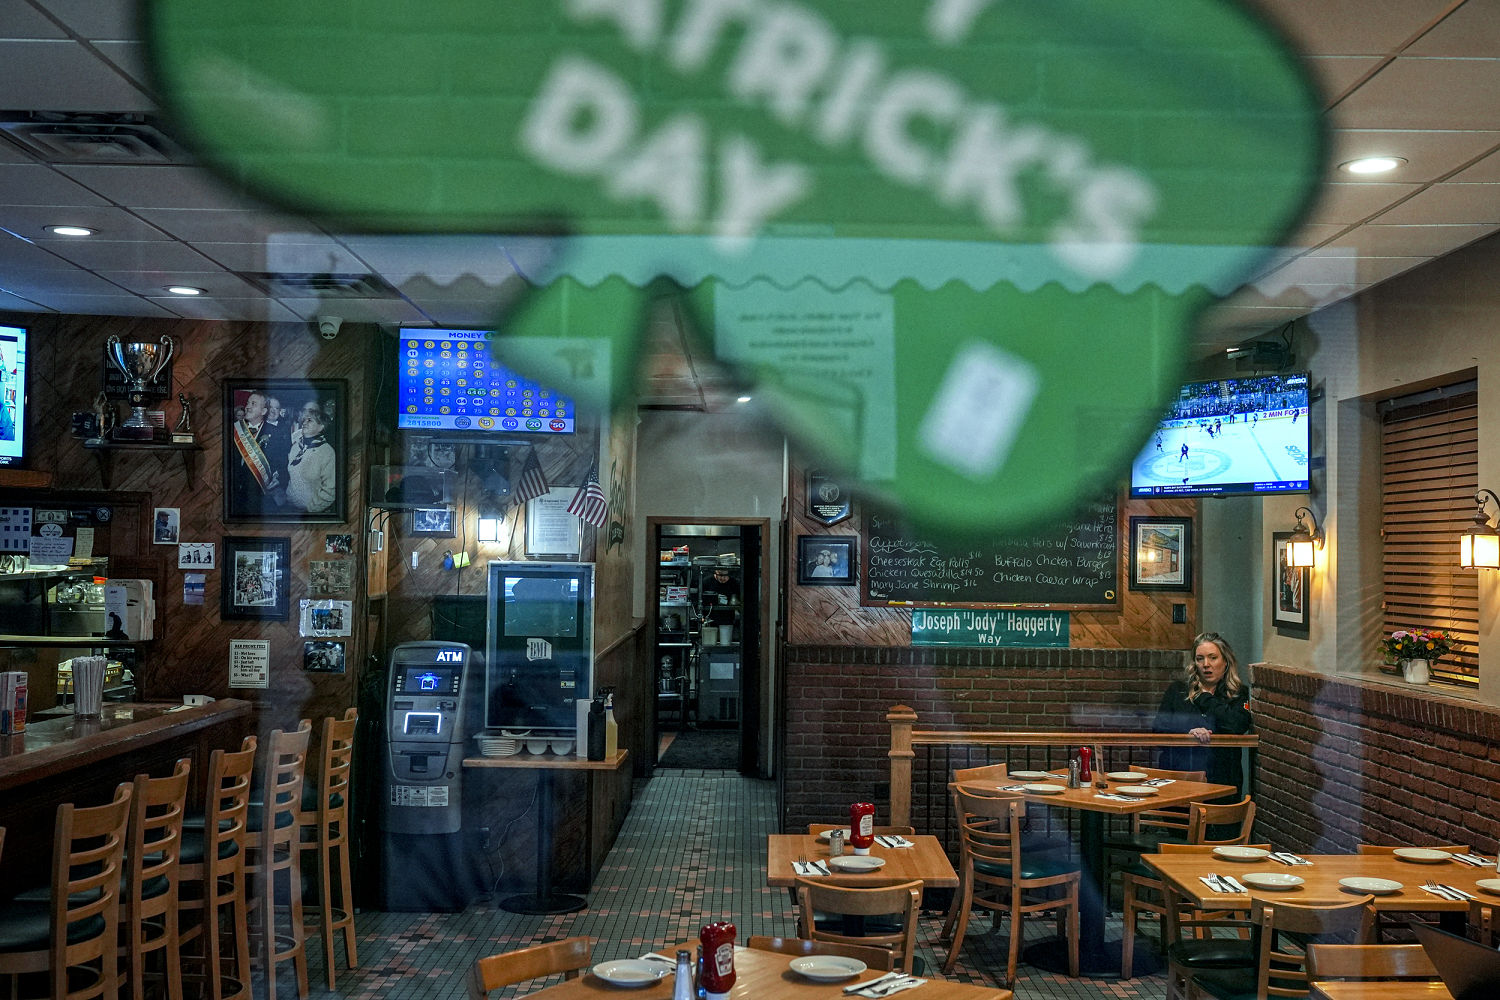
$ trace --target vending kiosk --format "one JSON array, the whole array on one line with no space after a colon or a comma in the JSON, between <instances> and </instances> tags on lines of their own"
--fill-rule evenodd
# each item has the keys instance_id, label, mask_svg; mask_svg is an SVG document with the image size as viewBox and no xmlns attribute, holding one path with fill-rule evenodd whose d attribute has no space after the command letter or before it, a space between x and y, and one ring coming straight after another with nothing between
<instances>
[{"instance_id":1,"label":"vending kiosk","mask_svg":"<svg viewBox=\"0 0 1500 1000\"><path fill-rule=\"evenodd\" d=\"M587 704L591 696L594 565L590 564L493 561L488 566L489 613L486 658L486 726L504 731L527 731L530 736L572 738L577 732L579 704Z\"/></svg>"},{"instance_id":2,"label":"vending kiosk","mask_svg":"<svg viewBox=\"0 0 1500 1000\"><path fill-rule=\"evenodd\" d=\"M474 897L479 879L472 874L473 852L466 847L461 830L465 698L468 692L471 649L466 643L423 641L402 644L392 649L385 707L386 737L383 786L379 809L383 854L381 895L384 909L395 911L454 911L463 909Z\"/></svg>"}]
</instances>

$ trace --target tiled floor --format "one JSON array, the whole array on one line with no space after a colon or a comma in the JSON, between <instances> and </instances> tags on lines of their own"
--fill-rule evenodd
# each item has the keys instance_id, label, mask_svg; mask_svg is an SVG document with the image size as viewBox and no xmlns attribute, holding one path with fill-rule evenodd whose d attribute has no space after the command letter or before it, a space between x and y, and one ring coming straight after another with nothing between
<instances>
[{"instance_id":1,"label":"tiled floor","mask_svg":"<svg viewBox=\"0 0 1500 1000\"><path fill-rule=\"evenodd\" d=\"M484 902L458 914L360 913L358 920L361 968L339 976L337 995L364 1000L456 1000L465 996L467 972L476 957L578 933L596 937L595 959L631 956L658 945L691 938L709 918L727 918L736 924L741 940L753 934L794 934L793 910L785 892L764 886L765 836L773 831L775 785L724 771L666 770L639 786L634 805L582 912L549 917L513 915ZM1022 966L1015 989L1017 998L1163 997L1165 987L1160 976L1128 982L1071 980ZM1003 968L1005 937L988 931L988 920L978 923L951 978L994 986L993 968ZM919 931L919 948L929 970L938 968L946 952L937 945L942 915L929 913ZM314 990L324 981L321 946L309 942ZM499 991L492 996L523 996L545 984L534 983L513 991ZM277 995L295 997L295 988L284 973ZM1039 938L1051 932L1047 921L1032 929Z\"/></svg>"}]
</instances>

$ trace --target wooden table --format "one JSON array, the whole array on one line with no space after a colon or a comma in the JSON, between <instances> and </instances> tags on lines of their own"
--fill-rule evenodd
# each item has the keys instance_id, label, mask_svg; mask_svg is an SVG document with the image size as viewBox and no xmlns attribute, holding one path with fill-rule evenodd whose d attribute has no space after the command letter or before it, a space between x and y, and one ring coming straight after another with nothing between
<instances>
[{"instance_id":1,"label":"wooden table","mask_svg":"<svg viewBox=\"0 0 1500 1000\"><path fill-rule=\"evenodd\" d=\"M883 973L871 970L853 979L832 983L814 983L788 970L792 956L737 947L735 957L736 981L729 995L736 1000L844 1000L843 988L857 982L878 978ZM631 997L637 1000L668 1000L672 994L673 977L669 975L648 988L625 990L611 985L586 972L580 978L541 990L529 995L550 1000L572 1000L602 996ZM897 994L898 998L914 1000L1013 1000L1011 990L977 986L924 977L929 981L920 987ZM658 949L659 954L673 956L676 949ZM696 954L696 943L681 945Z\"/></svg>"},{"instance_id":2,"label":"wooden table","mask_svg":"<svg viewBox=\"0 0 1500 1000\"><path fill-rule=\"evenodd\" d=\"M1442 982L1382 981L1358 982L1338 982L1316 981L1311 984L1311 1000L1453 1000L1452 994Z\"/></svg>"},{"instance_id":3,"label":"wooden table","mask_svg":"<svg viewBox=\"0 0 1500 1000\"><path fill-rule=\"evenodd\" d=\"M856 874L833 870L841 879L858 880L921 879L928 888L955 888L959 885L958 877L939 840L933 836L915 836L907 838L916 844L912 848L883 848L878 843L871 847L871 854L887 861L884 866L872 872ZM773 834L768 837L767 872L767 886L792 888L797 877L792 862L804 859L811 861L830 859L829 843L812 834ZM846 842L845 855L853 854Z\"/></svg>"},{"instance_id":4,"label":"wooden table","mask_svg":"<svg viewBox=\"0 0 1500 1000\"><path fill-rule=\"evenodd\" d=\"M1429 880L1451 885L1474 894L1480 900L1500 904L1500 897L1476 887L1477 880L1497 877L1493 866L1475 867L1452 861L1435 864L1406 862L1389 855L1302 855L1311 865L1286 866L1269 858L1254 862L1225 861L1210 854L1144 854L1142 860L1158 872L1175 891L1202 908L1221 908L1225 903L1242 908L1249 907L1250 893L1216 893L1199 880L1210 873L1232 876L1243 883L1242 874L1268 872L1296 875L1304 880L1304 884L1292 890L1255 890L1262 898L1282 898L1299 903L1326 903L1347 902L1361 894L1339 887L1340 878L1363 877L1390 879L1404 884L1401 892L1373 897L1377 910L1402 912L1415 911L1456 915L1461 926L1468 914L1469 903L1444 899L1420 889Z\"/></svg>"},{"instance_id":5,"label":"wooden table","mask_svg":"<svg viewBox=\"0 0 1500 1000\"><path fill-rule=\"evenodd\" d=\"M583 897L554 891L552 885L552 834L554 819L554 774L560 770L587 772L591 776L598 771L618 771L628 758L628 750L621 748L611 757L596 761L570 756L515 755L500 757L463 758L462 767L471 769L504 768L535 770L538 774L537 811L537 879L535 892L513 895L501 900L499 905L510 912L541 915L574 912L586 908L587 902Z\"/></svg>"},{"instance_id":6,"label":"wooden table","mask_svg":"<svg viewBox=\"0 0 1500 1000\"><path fill-rule=\"evenodd\" d=\"M1104 820L1108 815L1127 816L1150 810L1219 798L1237 792L1233 786L1175 779L1171 784L1157 786L1157 794L1123 801L1099 798L1100 790L1091 786L1069 789L1061 782L1055 782L1064 789L1058 794L1019 793L1028 801L1056 808L1077 809L1080 813L1080 836L1079 849L1082 871L1079 900L1080 948L1080 974L1085 976L1118 975L1121 967L1119 952L1104 941L1105 909L1108 896L1108 876L1104 856ZM1040 947L1028 950L1028 961L1053 971L1066 971L1065 954ZM982 794L1022 784L1018 780L997 784L993 781L962 783L961 788ZM1110 782L1108 788L1124 782Z\"/></svg>"}]
</instances>

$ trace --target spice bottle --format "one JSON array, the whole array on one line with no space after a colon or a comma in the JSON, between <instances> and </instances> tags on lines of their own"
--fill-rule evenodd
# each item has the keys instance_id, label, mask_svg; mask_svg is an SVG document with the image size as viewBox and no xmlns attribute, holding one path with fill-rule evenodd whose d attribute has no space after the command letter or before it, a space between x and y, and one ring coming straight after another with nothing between
<instances>
[{"instance_id":1,"label":"spice bottle","mask_svg":"<svg viewBox=\"0 0 1500 1000\"><path fill-rule=\"evenodd\" d=\"M702 959L700 986L709 1000L726 1000L736 980L734 961L735 925L727 922L714 922L704 926L700 933L700 952Z\"/></svg>"},{"instance_id":2,"label":"spice bottle","mask_svg":"<svg viewBox=\"0 0 1500 1000\"><path fill-rule=\"evenodd\" d=\"M1079 749L1080 769L1079 779L1081 784L1087 785L1092 783L1092 749L1088 746L1084 746Z\"/></svg>"},{"instance_id":3,"label":"spice bottle","mask_svg":"<svg viewBox=\"0 0 1500 1000\"><path fill-rule=\"evenodd\" d=\"M693 978L692 958L690 952L684 949L679 949L676 954L676 967L672 998L676 1000L695 1000L695 989Z\"/></svg>"},{"instance_id":4,"label":"spice bottle","mask_svg":"<svg viewBox=\"0 0 1500 1000\"><path fill-rule=\"evenodd\" d=\"M844 851L844 830L836 828L830 832L829 838L830 856L835 857L842 856Z\"/></svg>"},{"instance_id":5,"label":"spice bottle","mask_svg":"<svg viewBox=\"0 0 1500 1000\"><path fill-rule=\"evenodd\" d=\"M1067 787L1071 789L1078 789L1081 785L1081 762L1077 756L1070 758L1069 765L1069 770L1067 782Z\"/></svg>"},{"instance_id":6,"label":"spice bottle","mask_svg":"<svg viewBox=\"0 0 1500 1000\"><path fill-rule=\"evenodd\" d=\"M868 802L857 802L850 805L850 834L849 841L856 855L868 855L873 841L873 821L875 808L873 804Z\"/></svg>"}]
</instances>

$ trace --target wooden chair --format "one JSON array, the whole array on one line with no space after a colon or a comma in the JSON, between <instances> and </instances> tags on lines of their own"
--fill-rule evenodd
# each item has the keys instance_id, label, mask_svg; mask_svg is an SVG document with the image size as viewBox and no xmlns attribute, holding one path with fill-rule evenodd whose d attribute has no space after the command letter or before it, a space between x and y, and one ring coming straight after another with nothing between
<instances>
[{"instance_id":1,"label":"wooden chair","mask_svg":"<svg viewBox=\"0 0 1500 1000\"><path fill-rule=\"evenodd\" d=\"M300 819L306 760L311 737L311 722L303 718L295 731L273 730L266 743L262 764L261 803L252 804L247 823L245 873L254 889L249 907L258 911L254 929L258 932L260 957L266 975L267 1000L276 1000L277 967L283 962L292 961L299 995L304 1000L309 993L302 900ZM276 914L277 882L283 877L286 883L289 926L286 934L278 937Z\"/></svg>"},{"instance_id":2,"label":"wooden chair","mask_svg":"<svg viewBox=\"0 0 1500 1000\"><path fill-rule=\"evenodd\" d=\"M915 939L923 885L921 879L884 885L878 883L838 884L837 878L796 878L800 936L810 940L889 949L893 956L892 966L908 973L912 971L915 954ZM897 917L889 934L867 925L863 934L847 933L828 919L830 917Z\"/></svg>"},{"instance_id":3,"label":"wooden chair","mask_svg":"<svg viewBox=\"0 0 1500 1000\"><path fill-rule=\"evenodd\" d=\"M186 757L177 761L172 775L154 779L145 774L135 776L124 865L123 935L128 964L131 999L143 998L147 955L159 952L162 958L167 1000L179 1000L183 997L179 919L180 861L185 807L189 785L190 761Z\"/></svg>"},{"instance_id":4,"label":"wooden chair","mask_svg":"<svg viewBox=\"0 0 1500 1000\"><path fill-rule=\"evenodd\" d=\"M1181 945L1197 942L1176 942L1168 948L1168 998L1181 995L1176 992L1179 983L1186 982L1194 993L1230 1000L1307 997L1309 990L1304 950L1310 937L1354 934L1361 940L1366 940L1373 926L1373 896L1367 895L1344 903L1329 905L1304 905L1252 895L1249 919L1213 919L1177 922L1179 929L1195 923L1200 930L1229 928L1248 930L1249 940L1226 942L1243 946L1248 962L1191 972L1180 962Z\"/></svg>"},{"instance_id":5,"label":"wooden chair","mask_svg":"<svg viewBox=\"0 0 1500 1000\"><path fill-rule=\"evenodd\" d=\"M1156 873L1141 862L1137 862L1122 870L1123 905L1122 956L1121 976L1124 981L1133 978L1133 953L1139 915L1147 913L1156 915L1160 921L1159 937L1164 945L1167 941L1167 906L1174 905L1172 895ZM1164 843L1159 846L1159 853L1189 853L1210 854L1218 844L1180 844ZM1143 896L1142 892L1153 893L1160 897L1160 903L1148 896ZM1270 851L1270 844L1260 844L1254 846Z\"/></svg>"},{"instance_id":6,"label":"wooden chair","mask_svg":"<svg viewBox=\"0 0 1500 1000\"><path fill-rule=\"evenodd\" d=\"M1009 779L1008 764L1003 762L997 764L981 765L965 768L955 768L952 773L952 783L987 781L1005 781Z\"/></svg>"},{"instance_id":7,"label":"wooden chair","mask_svg":"<svg viewBox=\"0 0 1500 1000\"><path fill-rule=\"evenodd\" d=\"M201 936L203 972L208 1000L250 997L250 961L245 870L246 830L257 743L255 736L245 736L238 751L215 750L211 753L205 786L205 809L201 825L184 823L180 868L182 886L197 888L196 895L182 899L180 905L183 910L202 910L197 925L181 932L184 943ZM233 976L223 976L225 958L221 938L227 928L233 943ZM226 994L225 981L235 983L236 989Z\"/></svg>"},{"instance_id":8,"label":"wooden chair","mask_svg":"<svg viewBox=\"0 0 1500 1000\"><path fill-rule=\"evenodd\" d=\"M1155 852L1157 845L1165 842L1188 843L1189 810L1185 807L1174 806L1161 809L1141 811L1132 815L1130 829L1127 834L1111 836L1105 840L1105 850L1138 854ZM1147 768L1133 768L1140 773L1145 773L1148 777L1201 782L1205 780L1205 771L1181 771Z\"/></svg>"},{"instance_id":9,"label":"wooden chair","mask_svg":"<svg viewBox=\"0 0 1500 1000\"><path fill-rule=\"evenodd\" d=\"M1029 854L1039 854L1046 851L1061 852L1072 851L1072 841L1068 834L1057 835L1042 831L1030 830L1030 816L1026 822L1023 826L1023 851ZM955 786L960 783L986 782L993 781L999 783L1011 781L1007 762L954 769L949 787L950 797ZM973 794L990 794L990 790L968 789ZM1012 793L999 793L1007 795Z\"/></svg>"},{"instance_id":10,"label":"wooden chair","mask_svg":"<svg viewBox=\"0 0 1500 1000\"><path fill-rule=\"evenodd\" d=\"M481 958L475 963L469 978L471 1000L486 1000L489 991L544 976L563 973L566 979L577 979L580 971L591 963L593 940L587 937L577 936L554 942L519 949Z\"/></svg>"},{"instance_id":11,"label":"wooden chair","mask_svg":"<svg viewBox=\"0 0 1500 1000\"><path fill-rule=\"evenodd\" d=\"M869 968L879 971L891 971L893 955L888 949L836 943L829 941L763 936L751 936L745 944L751 949L795 956L820 955L835 955L859 960Z\"/></svg>"},{"instance_id":12,"label":"wooden chair","mask_svg":"<svg viewBox=\"0 0 1500 1000\"><path fill-rule=\"evenodd\" d=\"M324 951L328 989L334 991L337 971L335 951L336 931L342 930L347 970L358 967L350 852L350 817L352 813L352 769L358 710L350 707L342 719L327 717L322 726L317 781L305 783L303 808L297 821L302 835L300 850L304 853L316 853L319 876L318 906L319 924ZM336 872L338 896L334 891Z\"/></svg>"},{"instance_id":13,"label":"wooden chair","mask_svg":"<svg viewBox=\"0 0 1500 1000\"><path fill-rule=\"evenodd\" d=\"M1496 921L1496 909L1498 904L1482 899L1471 900L1467 926L1475 932L1476 940L1494 948L1500 941L1500 921Z\"/></svg>"},{"instance_id":14,"label":"wooden chair","mask_svg":"<svg viewBox=\"0 0 1500 1000\"><path fill-rule=\"evenodd\" d=\"M1189 804L1188 816L1187 843L1201 845L1247 845L1252 833L1257 807L1249 795L1237 803L1223 804L1196 802ZM1212 836L1216 832L1228 835L1217 837Z\"/></svg>"},{"instance_id":15,"label":"wooden chair","mask_svg":"<svg viewBox=\"0 0 1500 1000\"><path fill-rule=\"evenodd\" d=\"M1025 914L1056 912L1060 933L1066 920L1070 976L1078 976L1080 868L1068 861L1046 856L1034 859L1023 857L1021 827L1027 804L1019 796L1005 797L977 796L956 787L954 794L955 813L959 819L960 847L960 889L943 931L945 936L952 927L952 942L943 972L951 972L961 949L971 912L975 905L1010 918L1006 984L1014 983L1023 931L1022 924ZM1027 901L1026 894L1061 889L1061 896L1048 895Z\"/></svg>"},{"instance_id":16,"label":"wooden chair","mask_svg":"<svg viewBox=\"0 0 1500 1000\"><path fill-rule=\"evenodd\" d=\"M1366 945L1362 944L1312 944L1307 949L1307 973L1311 980L1346 980L1357 981L1380 980L1430 980L1438 978L1438 973L1421 944Z\"/></svg>"},{"instance_id":17,"label":"wooden chair","mask_svg":"<svg viewBox=\"0 0 1500 1000\"><path fill-rule=\"evenodd\" d=\"M48 973L50 997L77 1000L94 997L117 1000L119 993L118 926L123 859L133 790L130 784L120 784L110 804L81 808L66 802L56 812L50 892L46 901L13 901L0 908L0 975L11 977L10 996L19 997L18 976L30 973ZM87 983L75 989L80 973L88 975Z\"/></svg>"},{"instance_id":18,"label":"wooden chair","mask_svg":"<svg viewBox=\"0 0 1500 1000\"><path fill-rule=\"evenodd\" d=\"M1415 921L1428 922L1426 917L1413 913L1382 911L1377 913L1374 939L1376 943L1384 943L1389 933L1402 931ZM1431 845L1382 845L1362 843L1357 846L1357 853L1364 855L1390 855L1399 848L1411 846L1421 846L1456 854L1468 854L1471 846L1455 844Z\"/></svg>"},{"instance_id":19,"label":"wooden chair","mask_svg":"<svg viewBox=\"0 0 1500 1000\"><path fill-rule=\"evenodd\" d=\"M889 826L873 826L873 835L915 836L915 828L911 826ZM835 829L848 829L848 824L814 823L808 823L808 835L817 835L825 831Z\"/></svg>"}]
</instances>

